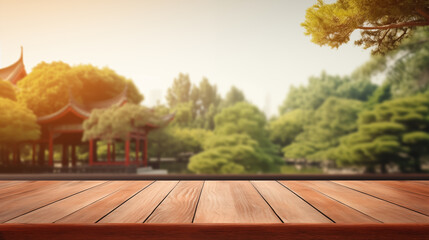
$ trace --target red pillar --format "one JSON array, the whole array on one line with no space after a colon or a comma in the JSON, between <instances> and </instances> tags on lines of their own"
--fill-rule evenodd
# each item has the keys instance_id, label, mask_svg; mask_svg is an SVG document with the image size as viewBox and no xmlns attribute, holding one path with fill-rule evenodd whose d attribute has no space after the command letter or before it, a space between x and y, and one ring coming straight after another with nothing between
<instances>
[{"instance_id":1,"label":"red pillar","mask_svg":"<svg viewBox=\"0 0 429 240\"><path fill-rule=\"evenodd\" d=\"M76 145L73 144L72 147L72 154L71 152L72 156L71 156L72 158L72 167L76 167L77 158L76 151Z\"/></svg>"},{"instance_id":2,"label":"red pillar","mask_svg":"<svg viewBox=\"0 0 429 240\"><path fill-rule=\"evenodd\" d=\"M129 166L130 156L130 140L128 140L130 139L126 140L125 145L125 165L128 166Z\"/></svg>"},{"instance_id":3,"label":"red pillar","mask_svg":"<svg viewBox=\"0 0 429 240\"><path fill-rule=\"evenodd\" d=\"M140 147L139 144L140 140L139 138L135 138L135 159L136 165L139 165L139 151Z\"/></svg>"},{"instance_id":4,"label":"red pillar","mask_svg":"<svg viewBox=\"0 0 429 240\"><path fill-rule=\"evenodd\" d=\"M36 145L34 142L32 145L32 165L35 166L36 164Z\"/></svg>"},{"instance_id":5,"label":"red pillar","mask_svg":"<svg viewBox=\"0 0 429 240\"><path fill-rule=\"evenodd\" d=\"M53 166L53 134L51 131L49 134L49 158L48 160L49 166Z\"/></svg>"},{"instance_id":6,"label":"red pillar","mask_svg":"<svg viewBox=\"0 0 429 240\"><path fill-rule=\"evenodd\" d=\"M143 162L144 160L144 165L146 168L148 164L148 160L147 145L147 137L145 137L144 142L144 157Z\"/></svg>"},{"instance_id":7,"label":"red pillar","mask_svg":"<svg viewBox=\"0 0 429 240\"><path fill-rule=\"evenodd\" d=\"M92 139L90 139L89 142L89 166L92 166L94 161L94 143Z\"/></svg>"},{"instance_id":8,"label":"red pillar","mask_svg":"<svg viewBox=\"0 0 429 240\"><path fill-rule=\"evenodd\" d=\"M111 163L111 145L109 142L107 145L107 162L110 163Z\"/></svg>"}]
</instances>

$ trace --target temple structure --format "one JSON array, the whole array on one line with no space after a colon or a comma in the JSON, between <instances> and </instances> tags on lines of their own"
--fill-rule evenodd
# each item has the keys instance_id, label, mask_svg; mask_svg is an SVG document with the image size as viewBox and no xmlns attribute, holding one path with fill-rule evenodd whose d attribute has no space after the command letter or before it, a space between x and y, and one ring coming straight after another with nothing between
<instances>
[{"instance_id":1,"label":"temple structure","mask_svg":"<svg viewBox=\"0 0 429 240\"><path fill-rule=\"evenodd\" d=\"M16 62L11 65L7 67L3 68L0 69L0 79L2 79L10 82L15 85L16 85L19 80L23 78L27 75L23 61L23 49L21 46L21 53L20 57Z\"/></svg>"},{"instance_id":2,"label":"temple structure","mask_svg":"<svg viewBox=\"0 0 429 240\"><path fill-rule=\"evenodd\" d=\"M106 108L116 105L124 105L127 101L127 85L117 97L89 104L84 104L77 102L70 92L68 104L52 114L37 117L37 121L41 128L41 135L39 140L24 143L32 145L32 159L31 164L35 166L58 166L54 160L54 146L59 145L62 147L61 167L65 168L77 166L77 159L76 148L87 145L88 153L88 158L85 166L118 165L128 166L132 165L139 166L147 166L148 161L147 150L147 136L150 131L170 122L174 118L174 114L170 114L163 117L160 125L146 124L143 128L134 129L128 133L128 138L124 144L124 159L117 159L116 154L117 145L123 144L114 144L122 141L118 139L111 144L107 144L107 159L99 159L97 155L97 146L98 139L92 139L87 142L82 142L83 130L83 123L91 114L92 110ZM10 82L15 85L23 78L27 75L23 62L23 53L21 47L21 55L19 60L13 64L5 68L0 69L0 78ZM18 157L14 156L14 164L20 165L19 153ZM131 150L135 152L134 159L130 157ZM47 162L45 155L46 149L49 152Z\"/></svg>"}]
</instances>

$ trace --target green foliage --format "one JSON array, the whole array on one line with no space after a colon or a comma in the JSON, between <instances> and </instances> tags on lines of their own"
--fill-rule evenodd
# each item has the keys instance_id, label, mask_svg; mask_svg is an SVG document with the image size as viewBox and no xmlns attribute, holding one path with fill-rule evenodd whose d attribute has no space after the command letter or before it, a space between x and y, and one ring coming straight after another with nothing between
<instances>
[{"instance_id":1,"label":"green foliage","mask_svg":"<svg viewBox=\"0 0 429 240\"><path fill-rule=\"evenodd\" d=\"M36 116L28 109L23 105L9 99L0 97L0 143L15 143L23 141L35 140L39 138L40 134L40 127L36 121Z\"/></svg>"},{"instance_id":2,"label":"green foliage","mask_svg":"<svg viewBox=\"0 0 429 240\"><path fill-rule=\"evenodd\" d=\"M402 171L410 171L411 161L414 161L414 171L420 171L420 156L427 151L429 124L429 97L422 95L392 100L376 105L373 110L361 114L359 121L359 130L343 139L341 144L335 152L332 157L337 160L340 164L347 163L363 164L369 166L380 165L383 172L386 172L386 165L389 163L397 163Z\"/></svg>"},{"instance_id":3,"label":"green foliage","mask_svg":"<svg viewBox=\"0 0 429 240\"><path fill-rule=\"evenodd\" d=\"M176 127L171 129L171 133L173 138L175 139L176 145L177 148L180 149L180 152L188 152L197 153L203 150L203 148L204 140L209 138L214 134L210 131L205 129L197 128L180 128Z\"/></svg>"},{"instance_id":4,"label":"green foliage","mask_svg":"<svg viewBox=\"0 0 429 240\"><path fill-rule=\"evenodd\" d=\"M174 79L173 85L167 91L167 101L170 108L175 108L178 104L182 103L186 103L190 101L191 89L191 84L190 79L188 74L186 74L180 73L178 77Z\"/></svg>"},{"instance_id":5,"label":"green foliage","mask_svg":"<svg viewBox=\"0 0 429 240\"><path fill-rule=\"evenodd\" d=\"M268 137L268 133L265 129L266 120L264 115L254 106L245 102L239 102L232 106L224 109L215 117L215 126L214 135L208 138L204 145L204 151L192 157L188 166L189 170L196 173L252 173L276 171L277 167L282 160L276 156L276 147L269 142Z\"/></svg>"},{"instance_id":6,"label":"green foliage","mask_svg":"<svg viewBox=\"0 0 429 240\"><path fill-rule=\"evenodd\" d=\"M228 93L227 93L222 105L225 107L233 106L235 103L246 101L245 97L243 92L234 86L232 86Z\"/></svg>"},{"instance_id":7,"label":"green foliage","mask_svg":"<svg viewBox=\"0 0 429 240\"><path fill-rule=\"evenodd\" d=\"M334 3L329 4L325 4L322 0L318 0L318 3L308 9L306 14L306 18L302 25L306 30L306 35L311 35L313 42L322 45L326 45L337 48L350 40L350 35L356 30L360 30L361 34L361 38L354 43L365 48L372 48L372 53L385 53L398 47L402 40L409 36L415 26L422 26L429 25L429 3L425 0L404 0L400 1L394 0L338 0Z\"/></svg>"},{"instance_id":8,"label":"green foliage","mask_svg":"<svg viewBox=\"0 0 429 240\"><path fill-rule=\"evenodd\" d=\"M413 36L405 41L403 45L396 51L391 52L386 58L393 63L386 73L386 80L384 82L391 85L391 92L394 97L404 97L422 93L429 90L429 27L425 27L414 32Z\"/></svg>"},{"instance_id":9,"label":"green foliage","mask_svg":"<svg viewBox=\"0 0 429 240\"><path fill-rule=\"evenodd\" d=\"M337 97L365 101L372 95L376 88L376 86L370 82L368 78L364 78L357 73L352 77L346 77L332 76L322 72L321 77L310 77L308 86L304 87L304 86L297 87L291 86L289 93L283 104L280 107L280 113L282 114L295 109L299 109L315 110L322 105L325 100L330 97Z\"/></svg>"},{"instance_id":10,"label":"green foliage","mask_svg":"<svg viewBox=\"0 0 429 240\"><path fill-rule=\"evenodd\" d=\"M135 129L142 128L147 124L161 125L165 123L161 122L160 116L155 116L151 110L139 105L131 104L128 103L122 106L115 106L105 109L97 109L92 111L90 117L84 121L83 126L84 130L83 141L86 141L90 139L100 139L109 142L113 141L115 139L121 139L125 140L128 139L128 133Z\"/></svg>"},{"instance_id":11,"label":"green foliage","mask_svg":"<svg viewBox=\"0 0 429 240\"><path fill-rule=\"evenodd\" d=\"M295 138L293 143L283 148L283 151L286 158L297 159L304 158L318 160L324 160L328 149L339 145L339 138L356 130L357 126L356 122L358 115L362 109L362 102L354 100L330 97L312 114L312 120L307 122L303 127L303 131L298 135Z\"/></svg>"},{"instance_id":12,"label":"green foliage","mask_svg":"<svg viewBox=\"0 0 429 240\"><path fill-rule=\"evenodd\" d=\"M117 74L113 70L106 68L101 69L88 65L84 65L73 67L61 62L46 63L42 62L35 67L32 72L23 79L18 82L18 87L20 90L18 93L18 100L23 103L38 116L46 115L54 112L65 106L68 102L71 93L78 101L85 103L90 103L108 99L118 95L122 92L126 84L128 84L128 101L131 103L139 103L143 98L132 82Z\"/></svg>"},{"instance_id":13,"label":"green foliage","mask_svg":"<svg viewBox=\"0 0 429 240\"><path fill-rule=\"evenodd\" d=\"M173 124L181 127L186 127L192 125L193 121L193 103L189 101L190 102L187 102L176 104L174 108L172 109L175 114L175 120L174 118Z\"/></svg>"},{"instance_id":14,"label":"green foliage","mask_svg":"<svg viewBox=\"0 0 429 240\"><path fill-rule=\"evenodd\" d=\"M294 110L286 113L282 115L278 118L270 122L268 129L270 134L270 140L274 143L278 145L283 146L290 145L300 133L304 130L304 126L306 122L310 119L311 113L312 111L305 110L299 109Z\"/></svg>"},{"instance_id":15,"label":"green foliage","mask_svg":"<svg viewBox=\"0 0 429 240\"><path fill-rule=\"evenodd\" d=\"M9 99L13 101L17 101L16 96L15 90L13 86L10 82L6 81L0 79L0 98L5 98Z\"/></svg>"}]
</instances>

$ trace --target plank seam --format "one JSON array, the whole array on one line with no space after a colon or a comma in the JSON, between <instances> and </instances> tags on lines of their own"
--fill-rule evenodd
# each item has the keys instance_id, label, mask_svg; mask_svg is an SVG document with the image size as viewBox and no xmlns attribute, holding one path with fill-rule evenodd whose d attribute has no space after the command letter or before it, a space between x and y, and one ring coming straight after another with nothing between
<instances>
[{"instance_id":1,"label":"plank seam","mask_svg":"<svg viewBox=\"0 0 429 240\"><path fill-rule=\"evenodd\" d=\"M123 188L120 188L113 192L100 198L93 202L92 202L89 204L77 210L73 211L73 212L54 221L54 223L55 223L77 212L94 204L111 195L117 192Z\"/></svg>"},{"instance_id":2,"label":"plank seam","mask_svg":"<svg viewBox=\"0 0 429 240\"><path fill-rule=\"evenodd\" d=\"M429 197L429 195L422 193L408 190L401 188L399 188L395 186L390 185L387 183L382 183L382 185L386 187L391 189L395 189L395 190L409 193L419 195L425 197ZM369 184L373 184L372 182L368 182ZM378 184L380 184L379 182Z\"/></svg>"},{"instance_id":3,"label":"plank seam","mask_svg":"<svg viewBox=\"0 0 429 240\"><path fill-rule=\"evenodd\" d=\"M314 206L307 201L299 195L290 189L289 188L278 181L275 181L279 184L291 192L302 200L313 208L324 216L331 221L331 222L336 223L336 222L324 213Z\"/></svg>"},{"instance_id":4,"label":"plank seam","mask_svg":"<svg viewBox=\"0 0 429 240\"><path fill-rule=\"evenodd\" d=\"M429 215L426 214L409 208L398 204L390 201L370 194L347 186L334 182L331 181L331 182L340 186L345 187L354 191L359 192L361 193L375 198L389 203L406 209L429 217Z\"/></svg>"},{"instance_id":5,"label":"plank seam","mask_svg":"<svg viewBox=\"0 0 429 240\"><path fill-rule=\"evenodd\" d=\"M37 210L50 205L57 202L61 201L70 197L78 194L93 188L103 185L108 183L110 181L106 181L106 182L101 183L97 185L87 188L81 191L75 193L63 198L57 200L44 205L27 212L14 217L3 222L7 222L10 221L14 219L30 213Z\"/></svg>"},{"instance_id":6,"label":"plank seam","mask_svg":"<svg viewBox=\"0 0 429 240\"><path fill-rule=\"evenodd\" d=\"M253 183L252 181L249 181L250 183L255 189L262 198L264 200L274 213L279 219L283 224L284 222L280 216L278 215L274 209L264 197L261 193Z\"/></svg>"},{"instance_id":7,"label":"plank seam","mask_svg":"<svg viewBox=\"0 0 429 240\"><path fill-rule=\"evenodd\" d=\"M191 223L195 223L194 222L196 215L198 207L201 197L205 183L205 181L203 181L203 184L198 198L195 208L193 216Z\"/></svg>"},{"instance_id":8,"label":"plank seam","mask_svg":"<svg viewBox=\"0 0 429 240\"><path fill-rule=\"evenodd\" d=\"M138 191L123 202L114 208L110 211L95 222L96 223L97 223L110 214L124 204L132 198L148 187L152 185L152 184L157 181L152 181L151 183L142 188L142 189Z\"/></svg>"},{"instance_id":9,"label":"plank seam","mask_svg":"<svg viewBox=\"0 0 429 240\"><path fill-rule=\"evenodd\" d=\"M360 211L360 210L354 208L336 199L310 186L308 186L308 187L321 194L341 204L358 212L380 223L384 223L382 221L375 218L365 213Z\"/></svg>"},{"instance_id":10,"label":"plank seam","mask_svg":"<svg viewBox=\"0 0 429 240\"><path fill-rule=\"evenodd\" d=\"M176 187L181 181L178 181L176 184L166 195L157 205L152 211L145 219L142 223L146 222L155 211L162 203L169 195Z\"/></svg>"}]
</instances>

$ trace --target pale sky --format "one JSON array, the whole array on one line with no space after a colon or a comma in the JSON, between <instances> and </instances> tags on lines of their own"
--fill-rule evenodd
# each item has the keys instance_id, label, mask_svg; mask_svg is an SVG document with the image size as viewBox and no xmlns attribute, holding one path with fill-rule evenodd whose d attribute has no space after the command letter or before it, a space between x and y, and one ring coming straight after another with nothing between
<instances>
[{"instance_id":1,"label":"pale sky","mask_svg":"<svg viewBox=\"0 0 429 240\"><path fill-rule=\"evenodd\" d=\"M108 66L121 75L133 80L145 97L143 104L151 107L159 96L164 103L166 91L179 72L188 73L193 83L198 83L204 76L217 85L223 97L233 84L243 91L248 99L270 115L277 114L279 105L283 102L291 85L306 84L310 76L318 75L324 70L331 74L347 75L369 58L369 50L364 50L350 43L337 49L319 46L312 43L300 25L305 16L305 10L316 2L315 0L118 0L0 0L0 68L11 64L18 59L21 44L24 48L24 63L28 72L40 62L62 61L72 65L83 64L90 64L101 67Z\"/></svg>"}]
</instances>

